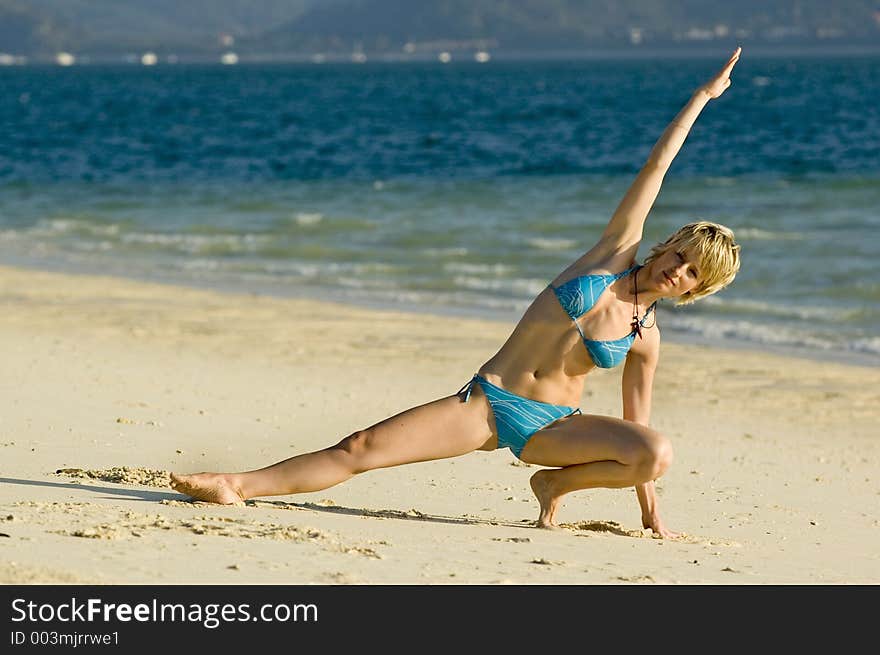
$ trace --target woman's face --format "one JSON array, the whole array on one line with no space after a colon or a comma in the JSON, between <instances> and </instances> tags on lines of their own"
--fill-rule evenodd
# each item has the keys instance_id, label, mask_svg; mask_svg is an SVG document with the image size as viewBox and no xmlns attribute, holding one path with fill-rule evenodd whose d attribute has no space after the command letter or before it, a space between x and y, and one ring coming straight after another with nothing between
<instances>
[{"instance_id":1,"label":"woman's face","mask_svg":"<svg viewBox=\"0 0 880 655\"><path fill-rule=\"evenodd\" d=\"M674 248L670 248L652 262L651 279L664 297L679 297L696 288L700 282L699 260L693 252Z\"/></svg>"}]
</instances>

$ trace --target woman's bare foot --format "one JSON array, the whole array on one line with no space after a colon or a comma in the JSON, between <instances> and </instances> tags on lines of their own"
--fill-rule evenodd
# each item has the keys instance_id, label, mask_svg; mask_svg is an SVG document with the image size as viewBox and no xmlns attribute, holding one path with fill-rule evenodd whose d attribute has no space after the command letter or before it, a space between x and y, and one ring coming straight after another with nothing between
<instances>
[{"instance_id":1,"label":"woman's bare foot","mask_svg":"<svg viewBox=\"0 0 880 655\"><path fill-rule=\"evenodd\" d=\"M203 473L186 475L180 475L171 473L171 487L177 491L187 495L196 500L227 505L232 504L242 504L244 499L239 491L226 474Z\"/></svg>"},{"instance_id":2,"label":"woman's bare foot","mask_svg":"<svg viewBox=\"0 0 880 655\"><path fill-rule=\"evenodd\" d=\"M552 493L548 471L540 470L533 475L530 479L530 485L540 505L540 512L539 517L536 523L536 527L547 529L556 530L561 529L554 522L555 515L558 507L560 497L556 496Z\"/></svg>"}]
</instances>

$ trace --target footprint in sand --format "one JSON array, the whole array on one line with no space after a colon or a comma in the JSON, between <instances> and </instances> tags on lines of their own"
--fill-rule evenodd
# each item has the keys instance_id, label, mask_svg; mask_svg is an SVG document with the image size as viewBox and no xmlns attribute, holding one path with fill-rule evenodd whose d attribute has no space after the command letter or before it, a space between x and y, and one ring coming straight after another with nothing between
<instances>
[{"instance_id":1,"label":"footprint in sand","mask_svg":"<svg viewBox=\"0 0 880 655\"><path fill-rule=\"evenodd\" d=\"M55 474L77 479L94 479L112 483L138 485L167 488L170 486L170 475L169 471L137 467L123 466L100 470L93 470L77 468L64 468L56 470Z\"/></svg>"}]
</instances>

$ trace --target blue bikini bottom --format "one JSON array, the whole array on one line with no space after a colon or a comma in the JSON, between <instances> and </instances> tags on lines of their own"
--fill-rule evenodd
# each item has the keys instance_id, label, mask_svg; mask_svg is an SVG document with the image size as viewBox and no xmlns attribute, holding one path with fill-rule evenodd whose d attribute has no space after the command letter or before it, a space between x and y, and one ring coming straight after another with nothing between
<instances>
[{"instance_id":1,"label":"blue bikini bottom","mask_svg":"<svg viewBox=\"0 0 880 655\"><path fill-rule=\"evenodd\" d=\"M551 404L526 398L510 392L489 382L477 373L456 395L462 396L462 402L467 402L470 396L473 384L478 383L488 399L495 418L499 448L509 448L514 455L519 458L523 449L533 434L561 418L582 413L579 408Z\"/></svg>"}]
</instances>

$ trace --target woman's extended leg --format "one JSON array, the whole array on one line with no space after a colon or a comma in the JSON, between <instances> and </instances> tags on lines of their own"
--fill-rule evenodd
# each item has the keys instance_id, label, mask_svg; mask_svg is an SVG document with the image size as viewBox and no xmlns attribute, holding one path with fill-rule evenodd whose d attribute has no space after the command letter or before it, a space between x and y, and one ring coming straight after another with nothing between
<instances>
[{"instance_id":1,"label":"woman's extended leg","mask_svg":"<svg viewBox=\"0 0 880 655\"><path fill-rule=\"evenodd\" d=\"M545 469L536 472L529 482L540 504L539 527L554 528L554 519L561 497L575 490L599 487L619 488L637 485L658 478L667 470L672 460L672 449L669 440L653 430L640 424L611 417L588 415L575 415L562 420L534 434L522 451L520 459L528 463L557 468Z\"/></svg>"},{"instance_id":2,"label":"woman's extended leg","mask_svg":"<svg viewBox=\"0 0 880 655\"><path fill-rule=\"evenodd\" d=\"M240 473L202 473L190 475L172 474L172 488L199 500L229 504L260 496L282 495L322 490L344 481L356 474L374 469L462 455L480 448L492 439L493 424L487 401L477 401L485 396L475 388L471 400L465 404L458 396L451 396L407 410L348 436L335 445L325 449L293 457L261 469Z\"/></svg>"}]
</instances>

